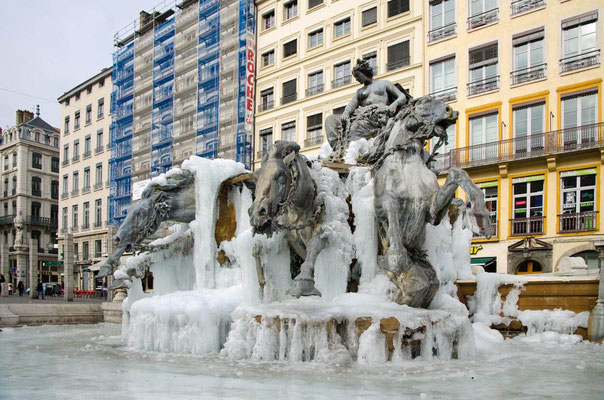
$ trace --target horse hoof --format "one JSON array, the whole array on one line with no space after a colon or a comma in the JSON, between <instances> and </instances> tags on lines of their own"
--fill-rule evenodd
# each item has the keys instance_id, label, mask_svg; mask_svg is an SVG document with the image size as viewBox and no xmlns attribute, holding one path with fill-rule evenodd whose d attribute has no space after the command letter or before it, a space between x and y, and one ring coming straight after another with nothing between
<instances>
[{"instance_id":1,"label":"horse hoof","mask_svg":"<svg viewBox=\"0 0 604 400\"><path fill-rule=\"evenodd\" d=\"M295 278L293 284L293 285L287 292L288 295L298 298L301 296L322 296L319 290L315 288L314 283L314 279L302 278Z\"/></svg>"}]
</instances>

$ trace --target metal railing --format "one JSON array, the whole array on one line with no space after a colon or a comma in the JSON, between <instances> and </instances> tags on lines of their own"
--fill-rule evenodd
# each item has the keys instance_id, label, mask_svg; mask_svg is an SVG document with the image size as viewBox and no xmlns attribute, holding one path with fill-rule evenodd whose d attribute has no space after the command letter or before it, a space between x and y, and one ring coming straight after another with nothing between
<instances>
[{"instance_id":1,"label":"metal railing","mask_svg":"<svg viewBox=\"0 0 604 400\"><path fill-rule=\"evenodd\" d=\"M568 57L562 58L560 61L560 72L563 73L592 66L599 65L600 63L600 49Z\"/></svg>"},{"instance_id":2,"label":"metal railing","mask_svg":"<svg viewBox=\"0 0 604 400\"><path fill-rule=\"evenodd\" d=\"M42 195L42 194L41 190L32 190L32 196L41 197Z\"/></svg>"},{"instance_id":3,"label":"metal railing","mask_svg":"<svg viewBox=\"0 0 604 400\"><path fill-rule=\"evenodd\" d=\"M410 57L405 57L400 60L392 62L388 62L387 65L387 71L390 71L402 68L406 66L410 65Z\"/></svg>"},{"instance_id":4,"label":"metal railing","mask_svg":"<svg viewBox=\"0 0 604 400\"><path fill-rule=\"evenodd\" d=\"M80 158L79 155L74 156L72 158L72 162L76 162L79 161Z\"/></svg>"},{"instance_id":5,"label":"metal railing","mask_svg":"<svg viewBox=\"0 0 604 400\"><path fill-rule=\"evenodd\" d=\"M511 16L516 15L545 5L545 0L518 0L511 3Z\"/></svg>"},{"instance_id":6,"label":"metal railing","mask_svg":"<svg viewBox=\"0 0 604 400\"><path fill-rule=\"evenodd\" d=\"M61 199L65 199L69 198L69 193L67 192L65 192L61 194Z\"/></svg>"},{"instance_id":7,"label":"metal railing","mask_svg":"<svg viewBox=\"0 0 604 400\"><path fill-rule=\"evenodd\" d=\"M85 223L81 225L81 229L82 231L87 230L91 227L90 226L89 223Z\"/></svg>"},{"instance_id":8,"label":"metal railing","mask_svg":"<svg viewBox=\"0 0 604 400\"><path fill-rule=\"evenodd\" d=\"M268 101L263 101L258 105L259 112L265 111L273 108L274 106L274 101L272 100Z\"/></svg>"},{"instance_id":9,"label":"metal railing","mask_svg":"<svg viewBox=\"0 0 604 400\"><path fill-rule=\"evenodd\" d=\"M435 99L447 102L456 100L456 97L457 87L451 87L453 88L448 88L438 91L429 94Z\"/></svg>"},{"instance_id":10,"label":"metal railing","mask_svg":"<svg viewBox=\"0 0 604 400\"><path fill-rule=\"evenodd\" d=\"M428 42L433 42L452 36L456 34L456 22L434 29L428 32Z\"/></svg>"},{"instance_id":11,"label":"metal railing","mask_svg":"<svg viewBox=\"0 0 604 400\"><path fill-rule=\"evenodd\" d=\"M515 85L539 79L546 78L546 73L547 65L548 64L544 63L539 65L533 66L526 68L517 70L510 73L511 85Z\"/></svg>"},{"instance_id":12,"label":"metal railing","mask_svg":"<svg viewBox=\"0 0 604 400\"><path fill-rule=\"evenodd\" d=\"M13 219L14 221L15 215L13 214L10 215L0 216L0 226L5 225L9 225L13 224Z\"/></svg>"},{"instance_id":13,"label":"metal railing","mask_svg":"<svg viewBox=\"0 0 604 400\"><path fill-rule=\"evenodd\" d=\"M91 187L88 185L89 186L85 186L82 188L82 192L83 194L85 193L89 193L91 191Z\"/></svg>"},{"instance_id":14,"label":"metal railing","mask_svg":"<svg viewBox=\"0 0 604 400\"><path fill-rule=\"evenodd\" d=\"M71 232L78 232L78 227L76 226L72 226L70 229Z\"/></svg>"},{"instance_id":15,"label":"metal railing","mask_svg":"<svg viewBox=\"0 0 604 400\"><path fill-rule=\"evenodd\" d=\"M91 156L91 151L85 151L83 154L83 158L87 158Z\"/></svg>"},{"instance_id":16,"label":"metal railing","mask_svg":"<svg viewBox=\"0 0 604 400\"><path fill-rule=\"evenodd\" d=\"M474 29L490 24L499 20L499 11L497 7L493 9L489 10L480 14L474 15L467 19L468 26L468 30Z\"/></svg>"},{"instance_id":17,"label":"metal railing","mask_svg":"<svg viewBox=\"0 0 604 400\"><path fill-rule=\"evenodd\" d=\"M287 95L282 97L281 100L281 104L284 105L293 102L297 100L297 93L292 93L294 94Z\"/></svg>"},{"instance_id":18,"label":"metal railing","mask_svg":"<svg viewBox=\"0 0 604 400\"><path fill-rule=\"evenodd\" d=\"M306 96L311 96L317 94L322 93L324 89L324 85L323 84L320 84L313 86L306 89Z\"/></svg>"},{"instance_id":19,"label":"metal railing","mask_svg":"<svg viewBox=\"0 0 604 400\"><path fill-rule=\"evenodd\" d=\"M79 195L79 189L75 189L71 191L71 196L75 196Z\"/></svg>"},{"instance_id":20,"label":"metal railing","mask_svg":"<svg viewBox=\"0 0 604 400\"><path fill-rule=\"evenodd\" d=\"M67 159L62 161L62 166L70 165L69 164L69 160Z\"/></svg>"},{"instance_id":21,"label":"metal railing","mask_svg":"<svg viewBox=\"0 0 604 400\"><path fill-rule=\"evenodd\" d=\"M500 75L496 76L477 81L471 82L467 84L468 96L476 95L477 94L486 92L500 88L499 87L499 76Z\"/></svg>"},{"instance_id":22,"label":"metal railing","mask_svg":"<svg viewBox=\"0 0 604 400\"><path fill-rule=\"evenodd\" d=\"M318 145L322 143L322 135L317 135L319 136L312 136L306 139L305 140L305 146L308 147Z\"/></svg>"},{"instance_id":23,"label":"metal railing","mask_svg":"<svg viewBox=\"0 0 604 400\"><path fill-rule=\"evenodd\" d=\"M104 146L102 145L101 145L95 148L95 154L97 154L103 151L104 150Z\"/></svg>"},{"instance_id":24,"label":"metal railing","mask_svg":"<svg viewBox=\"0 0 604 400\"><path fill-rule=\"evenodd\" d=\"M58 226L58 220L56 219L52 219L47 217L31 216L27 216L26 219L26 223L30 225L34 225L46 227L51 228L57 228Z\"/></svg>"},{"instance_id":25,"label":"metal railing","mask_svg":"<svg viewBox=\"0 0 604 400\"><path fill-rule=\"evenodd\" d=\"M580 232L593 231L597 230L597 211L587 211L589 212L571 213L558 215L559 221L559 231L567 233L568 232Z\"/></svg>"},{"instance_id":26,"label":"metal railing","mask_svg":"<svg viewBox=\"0 0 604 400\"><path fill-rule=\"evenodd\" d=\"M99 183L95 183L94 186L94 190L102 189L103 187L103 183L101 182Z\"/></svg>"},{"instance_id":27,"label":"metal railing","mask_svg":"<svg viewBox=\"0 0 604 400\"><path fill-rule=\"evenodd\" d=\"M530 135L454 149L447 154L436 156L435 161L445 170L452 167L470 167L544 156L557 153L604 147L604 123L597 123Z\"/></svg>"},{"instance_id":28,"label":"metal railing","mask_svg":"<svg viewBox=\"0 0 604 400\"><path fill-rule=\"evenodd\" d=\"M535 217L522 218L518 218L510 219L511 223L511 236L521 236L530 235L543 234L544 220L545 216L533 216Z\"/></svg>"},{"instance_id":29,"label":"metal railing","mask_svg":"<svg viewBox=\"0 0 604 400\"><path fill-rule=\"evenodd\" d=\"M333 80L332 83L332 88L337 88L351 83L351 75L347 75Z\"/></svg>"},{"instance_id":30,"label":"metal railing","mask_svg":"<svg viewBox=\"0 0 604 400\"><path fill-rule=\"evenodd\" d=\"M102 225L103 224L99 221L95 221L93 225L95 229L96 228L100 228Z\"/></svg>"}]
</instances>

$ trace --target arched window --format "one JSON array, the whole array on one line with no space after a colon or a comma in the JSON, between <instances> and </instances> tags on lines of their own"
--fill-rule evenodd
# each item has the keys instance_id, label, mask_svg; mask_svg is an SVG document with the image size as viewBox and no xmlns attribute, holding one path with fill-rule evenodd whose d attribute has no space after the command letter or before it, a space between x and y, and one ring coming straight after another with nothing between
<instances>
[{"instance_id":1,"label":"arched window","mask_svg":"<svg viewBox=\"0 0 604 400\"><path fill-rule=\"evenodd\" d=\"M526 260L521 263L518 267L516 271L516 274L520 275L529 274L538 274L543 273L543 269L540 263L534 260Z\"/></svg>"},{"instance_id":2,"label":"arched window","mask_svg":"<svg viewBox=\"0 0 604 400\"><path fill-rule=\"evenodd\" d=\"M34 134L34 138L35 142L40 142L40 134L39 132L35 132Z\"/></svg>"},{"instance_id":3,"label":"arched window","mask_svg":"<svg viewBox=\"0 0 604 400\"><path fill-rule=\"evenodd\" d=\"M53 140L53 145L54 147L58 147L59 143L59 141L58 137L54 137Z\"/></svg>"}]
</instances>

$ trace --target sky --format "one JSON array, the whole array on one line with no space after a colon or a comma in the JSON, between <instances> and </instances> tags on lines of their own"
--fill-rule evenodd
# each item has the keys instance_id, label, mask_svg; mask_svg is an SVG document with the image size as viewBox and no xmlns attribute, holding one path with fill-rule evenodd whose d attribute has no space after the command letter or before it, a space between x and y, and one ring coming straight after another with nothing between
<instances>
[{"instance_id":1,"label":"sky","mask_svg":"<svg viewBox=\"0 0 604 400\"><path fill-rule=\"evenodd\" d=\"M5 128L15 126L15 114L17 109L35 110L36 105L40 104L40 116L53 126L60 127L60 107L57 101L59 96L98 73L101 69L112 65L113 37L115 33L137 19L141 10L150 10L163 0L0 0L0 127Z\"/></svg>"}]
</instances>

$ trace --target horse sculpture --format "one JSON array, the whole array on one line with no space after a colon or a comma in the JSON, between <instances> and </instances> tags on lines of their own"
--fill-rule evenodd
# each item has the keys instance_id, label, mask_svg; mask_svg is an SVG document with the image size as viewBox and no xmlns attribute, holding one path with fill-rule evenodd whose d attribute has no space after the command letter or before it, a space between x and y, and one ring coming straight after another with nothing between
<instances>
[{"instance_id":1,"label":"horse sculpture","mask_svg":"<svg viewBox=\"0 0 604 400\"><path fill-rule=\"evenodd\" d=\"M268 149L262 160L261 168L254 173L255 188L255 198L249 211L251 223L254 233L271 235L278 230L283 230L291 249L304 260L288 294L298 297L302 296L321 295L314 285L314 267L318 254L325 248L327 240L323 234L321 224L324 219L323 205L317 200L317 188L310 174L306 158L299 154L300 146L294 142L278 141Z\"/></svg>"},{"instance_id":2,"label":"horse sculpture","mask_svg":"<svg viewBox=\"0 0 604 400\"><path fill-rule=\"evenodd\" d=\"M472 230L489 238L492 234L492 228L482 192L471 180L465 171L455 168L450 169L444 186L440 190L436 174L428 168L431 158L424 149L427 141L435 137L446 143L446 128L456 122L458 113L441 101L426 96L413 100L400 110L381 131L369 152L363 155L361 160L373 166L375 205L381 243L384 256L380 259L380 266L390 277L400 291L396 302L414 307L427 308L439 287L438 277L422 248L426 233L426 223L437 225L447 212L454 198L456 189L460 186L469 196L468 212L472 223Z\"/></svg>"}]
</instances>

